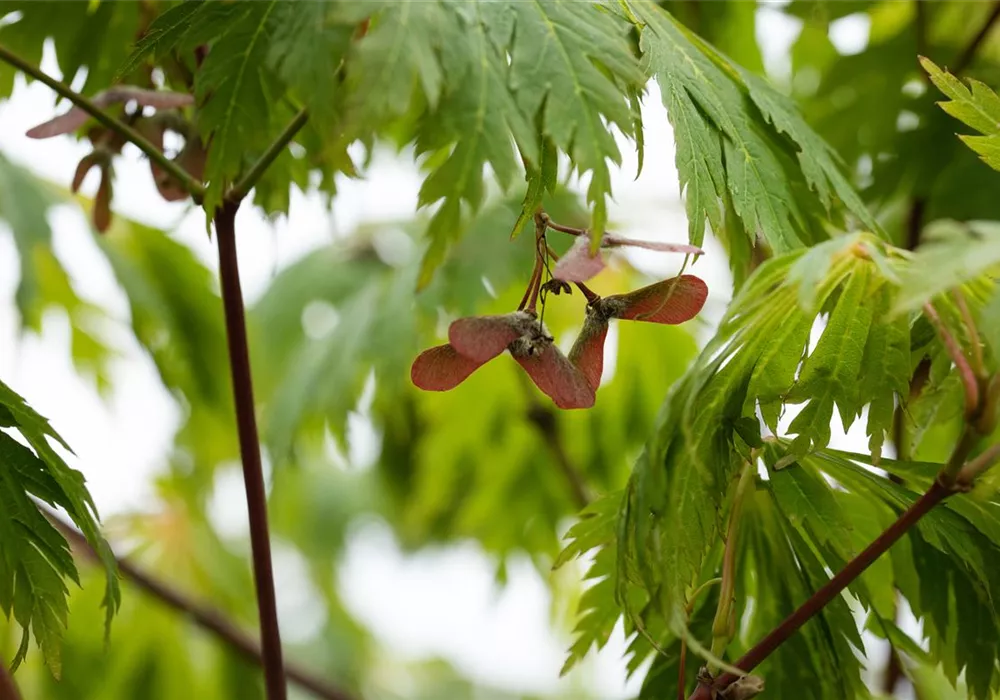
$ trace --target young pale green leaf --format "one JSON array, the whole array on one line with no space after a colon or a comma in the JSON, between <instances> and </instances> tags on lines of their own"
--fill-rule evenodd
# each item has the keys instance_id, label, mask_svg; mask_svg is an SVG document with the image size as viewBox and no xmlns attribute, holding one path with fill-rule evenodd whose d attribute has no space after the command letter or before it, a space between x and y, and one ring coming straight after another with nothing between
<instances>
[{"instance_id":1,"label":"young pale green leaf","mask_svg":"<svg viewBox=\"0 0 1000 700\"><path fill-rule=\"evenodd\" d=\"M901 402L909 394L910 372L909 356L910 348L910 323L907 315L889 316L891 298L888 294L880 294L873 312L871 328L865 345L858 382L859 392L859 404L868 404L867 431L873 464L879 464L885 437L892 429L895 407L894 396Z\"/></svg>"},{"instance_id":2,"label":"young pale green leaf","mask_svg":"<svg viewBox=\"0 0 1000 700\"><path fill-rule=\"evenodd\" d=\"M971 282L983 275L1000 269L1000 224L988 221L972 221L964 223L944 220L936 222L925 229L921 244L913 258L900 272L900 288L896 296L892 311L899 313L919 309L923 304L944 292Z\"/></svg>"},{"instance_id":3,"label":"young pale green leaf","mask_svg":"<svg viewBox=\"0 0 1000 700\"><path fill-rule=\"evenodd\" d=\"M596 553L584 579L592 582L581 597L577 609L578 618L574 627L574 639L560 673L564 675L580 662L592 649L599 650L606 645L615 626L623 614L615 596L615 574L616 550L613 542L609 542ZM612 526L609 536L610 541L614 539L614 530Z\"/></svg>"},{"instance_id":4,"label":"young pale green leaf","mask_svg":"<svg viewBox=\"0 0 1000 700\"><path fill-rule=\"evenodd\" d=\"M996 170L1000 170L1000 98L989 86L970 78L968 87L958 78L941 69L928 59L921 57L920 62L934 83L951 101L938 103L945 112L980 132L984 136L973 136L961 135L960 139L979 155L983 161Z\"/></svg>"},{"instance_id":5,"label":"young pale green leaf","mask_svg":"<svg viewBox=\"0 0 1000 700\"><path fill-rule=\"evenodd\" d=\"M617 520L624 492L615 492L601 497L581 511L579 521L570 528L566 535L567 543L553 564L553 570L597 547L613 542L617 529Z\"/></svg>"},{"instance_id":6,"label":"young pale green leaf","mask_svg":"<svg viewBox=\"0 0 1000 700\"><path fill-rule=\"evenodd\" d=\"M979 326L984 339L991 350L995 359L1000 360L1000 283L998 283L993 295L981 311Z\"/></svg>"},{"instance_id":7,"label":"young pale green leaf","mask_svg":"<svg viewBox=\"0 0 1000 700\"><path fill-rule=\"evenodd\" d=\"M792 447L801 455L814 445L825 446L830 439L830 423L835 402L840 411L843 425L848 426L853 423L860 409L858 380L861 370L863 353L873 314L872 304L874 285L868 265L862 264L857 266L845 286L816 347L805 361L795 387L789 395L789 402L800 402L808 398L809 403L791 423L789 432L799 435Z\"/></svg>"}]
</instances>

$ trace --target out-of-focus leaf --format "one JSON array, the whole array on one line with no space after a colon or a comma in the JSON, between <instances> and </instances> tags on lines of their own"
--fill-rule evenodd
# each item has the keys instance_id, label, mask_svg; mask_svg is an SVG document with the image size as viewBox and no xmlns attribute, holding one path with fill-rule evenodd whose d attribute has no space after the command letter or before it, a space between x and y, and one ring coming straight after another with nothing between
<instances>
[{"instance_id":1,"label":"out-of-focus leaf","mask_svg":"<svg viewBox=\"0 0 1000 700\"><path fill-rule=\"evenodd\" d=\"M109 387L108 364L114 354L103 342L95 327L105 314L100 308L78 297L71 280L52 251L52 233L46 216L58 200L54 191L50 192L27 171L0 157L0 216L10 228L19 254L20 278L15 294L22 327L41 333L44 313L51 307L63 308L70 322L73 359L78 367L94 376L98 388L102 391Z\"/></svg>"},{"instance_id":2,"label":"out-of-focus leaf","mask_svg":"<svg viewBox=\"0 0 1000 700\"><path fill-rule=\"evenodd\" d=\"M994 222L979 221L963 224L942 220L925 229L922 244L913 260L901 273L901 286L894 303L893 309L896 313L917 309L925 303L948 289L959 287L986 273L994 271L1000 264L1000 226Z\"/></svg>"},{"instance_id":3,"label":"out-of-focus leaf","mask_svg":"<svg viewBox=\"0 0 1000 700\"><path fill-rule=\"evenodd\" d=\"M212 273L199 262L191 251L162 232L118 217L109 232L100 238L100 243L129 302L132 329L139 343L152 357L164 386L184 403L185 415L177 440L187 459L203 467L197 473L208 478L212 467L239 455L233 429L232 399L226 360L226 342L221 305Z\"/></svg>"}]
</instances>

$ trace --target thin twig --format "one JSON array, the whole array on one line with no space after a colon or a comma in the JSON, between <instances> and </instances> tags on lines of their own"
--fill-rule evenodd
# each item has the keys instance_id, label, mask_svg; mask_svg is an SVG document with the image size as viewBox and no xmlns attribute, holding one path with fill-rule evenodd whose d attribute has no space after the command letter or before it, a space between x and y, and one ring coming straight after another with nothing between
<instances>
[{"instance_id":1,"label":"thin twig","mask_svg":"<svg viewBox=\"0 0 1000 700\"><path fill-rule=\"evenodd\" d=\"M973 366L976 376L981 379L987 376L984 361L981 340L974 318L966 301L965 296L960 288L954 288L952 293L967 330L971 347Z\"/></svg>"},{"instance_id":2,"label":"thin twig","mask_svg":"<svg viewBox=\"0 0 1000 700\"><path fill-rule=\"evenodd\" d=\"M130 126L110 116L85 97L76 92L62 82L56 80L28 62L11 52L0 44L0 59L46 85L103 124L140 149L143 153L174 178L191 196L196 203L200 203L205 191L203 184L199 182L176 163L170 159L137 131Z\"/></svg>"},{"instance_id":3,"label":"thin twig","mask_svg":"<svg viewBox=\"0 0 1000 700\"><path fill-rule=\"evenodd\" d=\"M1000 442L988 448L975 458L971 460L960 470L956 479L956 483L963 487L969 487L974 483L978 476L998 462L1000 459Z\"/></svg>"},{"instance_id":4,"label":"thin twig","mask_svg":"<svg viewBox=\"0 0 1000 700\"><path fill-rule=\"evenodd\" d=\"M215 213L215 225L218 242L221 284L238 431L249 518L252 557L262 642L262 660L268 700L286 700L286 690L276 604L267 515L267 501L255 413L244 306L239 275L235 235L235 216L240 203L226 202Z\"/></svg>"},{"instance_id":5,"label":"thin twig","mask_svg":"<svg viewBox=\"0 0 1000 700\"><path fill-rule=\"evenodd\" d=\"M290 143L308 120L308 111L303 107L282 132L239 181L235 184L227 195L227 201L240 201L246 196L271 164Z\"/></svg>"},{"instance_id":6,"label":"thin twig","mask_svg":"<svg viewBox=\"0 0 1000 700\"><path fill-rule=\"evenodd\" d=\"M582 509L590 503L591 499L584 479L581 473L572 463L558 434L558 426L553 411L536 403L528 410L528 418L535 425L563 474L569 486L573 498L578 508Z\"/></svg>"},{"instance_id":7,"label":"thin twig","mask_svg":"<svg viewBox=\"0 0 1000 700\"><path fill-rule=\"evenodd\" d=\"M21 697L5 662L0 659L0 700L20 700Z\"/></svg>"},{"instance_id":8,"label":"thin twig","mask_svg":"<svg viewBox=\"0 0 1000 700\"><path fill-rule=\"evenodd\" d=\"M123 557L116 556L118 569L124 578L151 595L172 609L183 614L233 648L245 658L258 666L262 664L262 655L260 642L229 619L219 610L194 600L179 590ZM332 686L326 681L298 665L290 662L286 666L285 671L287 679L325 700L353 700L351 695L345 691ZM75 549L95 561L99 561L97 554L79 531L51 513L46 512L46 516L71 542Z\"/></svg>"},{"instance_id":9,"label":"thin twig","mask_svg":"<svg viewBox=\"0 0 1000 700\"><path fill-rule=\"evenodd\" d=\"M965 396L965 417L971 418L979 406L979 390L977 378L958 343L944 324L933 305L928 301L923 307L923 311L941 338L949 355L957 369L964 388Z\"/></svg>"},{"instance_id":10,"label":"thin twig","mask_svg":"<svg viewBox=\"0 0 1000 700\"><path fill-rule=\"evenodd\" d=\"M894 544L929 511L953 492L936 480L925 494L912 505L870 545L849 563L763 639L733 664L746 672L750 672L813 617L838 596L876 560ZM711 685L701 684L691 696L689 700L709 700L715 697L712 690L721 691L740 678L735 674L727 672L717 677Z\"/></svg>"},{"instance_id":11,"label":"thin twig","mask_svg":"<svg viewBox=\"0 0 1000 700\"><path fill-rule=\"evenodd\" d=\"M956 60L951 71L956 74L967 68L972 62L976 53L1000 16L1000 2L995 2L992 10L985 20L983 24Z\"/></svg>"},{"instance_id":12,"label":"thin twig","mask_svg":"<svg viewBox=\"0 0 1000 700\"><path fill-rule=\"evenodd\" d=\"M930 488L864 550L849 562L822 587L733 665L746 672L750 672L813 617L819 613L894 544L928 512L951 494L968 489L974 478L993 463L1000 454L1000 448L991 448L971 462L965 463L981 436L972 418L984 410L978 402L969 416L962 434L955 446L947 463L942 467ZM727 671L718 677L710 684L701 683L689 700L709 700L715 697L713 692L723 690L740 677ZM959 481L960 473L966 470L967 480Z\"/></svg>"},{"instance_id":13,"label":"thin twig","mask_svg":"<svg viewBox=\"0 0 1000 700\"><path fill-rule=\"evenodd\" d=\"M743 502L749 485L752 481L755 470L751 461L744 464L734 494L729 516L723 559L720 596L712 629L713 638L712 645L712 654L721 658L731 636L732 607L735 595L737 542Z\"/></svg>"}]
</instances>

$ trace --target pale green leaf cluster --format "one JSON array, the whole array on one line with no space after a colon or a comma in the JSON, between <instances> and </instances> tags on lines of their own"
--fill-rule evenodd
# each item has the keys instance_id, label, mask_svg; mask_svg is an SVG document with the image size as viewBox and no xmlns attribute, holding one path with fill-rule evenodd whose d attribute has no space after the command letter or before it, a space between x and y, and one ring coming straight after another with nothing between
<instances>
[{"instance_id":1,"label":"pale green leaf cluster","mask_svg":"<svg viewBox=\"0 0 1000 700\"><path fill-rule=\"evenodd\" d=\"M79 577L66 540L47 519L37 501L65 511L100 557L106 576L103 602L106 632L120 603L116 563L98 528L96 509L84 484L83 476L65 463L50 441L55 441L68 450L68 446L43 417L5 384L0 382L0 459L0 536L4 544L0 551L0 608L7 619L13 618L21 628L21 640L11 664L15 669L25 659L32 634L51 670L57 677L61 671L61 640L67 624L67 579L79 585Z\"/></svg>"},{"instance_id":2,"label":"pale green leaf cluster","mask_svg":"<svg viewBox=\"0 0 1000 700\"><path fill-rule=\"evenodd\" d=\"M764 455L771 479L759 483L741 519L740 547L747 557L737 595L740 609L753 610L742 624L747 639L730 644L731 658L765 634L827 580L827 570L838 570L881 530L876 522L848 540L857 509L873 507L871 494L848 488L860 505L848 508L827 480L797 469L829 445L835 411L845 431L866 412L871 452L867 463L878 465L886 434L892 430L896 404L900 405L914 446L961 412L944 408L961 399L948 355L925 320L892 310L909 291L909 280L933 263L888 246L870 234L855 234L776 257L761 265L733 300L717 332L694 365L671 390L653 436L636 465L619 516L617 541L597 551L595 562L605 561L612 546L619 562L615 571L601 574L617 581L615 595L622 613L641 626L636 641L657 629L656 643L666 646L690 628L693 592L716 572L735 481L742 466ZM805 644L783 645L771 658L775 668L799 669L768 691L782 698L827 667L847 669L817 691L817 697L852 697L862 690L859 665L850 647L861 648L858 629L847 606L838 600L803 630ZM975 313L985 312L992 284L982 278L982 265L970 270L940 258L941 273L950 284L977 292L968 298ZM863 604L879 604L881 634L891 634L891 590L863 579L853 590ZM591 613L581 618L578 640L599 640L610 616ZM922 395L910 394L912 368L926 359L932 367ZM962 328L954 304L939 305L950 327ZM780 450L761 442L761 432L783 435ZM626 604L635 597L648 601L640 612ZM959 671L971 658L962 654L953 663ZM795 404L800 405L790 422L784 415ZM938 643L951 638L940 625ZM947 535L964 543L960 529Z\"/></svg>"}]
</instances>

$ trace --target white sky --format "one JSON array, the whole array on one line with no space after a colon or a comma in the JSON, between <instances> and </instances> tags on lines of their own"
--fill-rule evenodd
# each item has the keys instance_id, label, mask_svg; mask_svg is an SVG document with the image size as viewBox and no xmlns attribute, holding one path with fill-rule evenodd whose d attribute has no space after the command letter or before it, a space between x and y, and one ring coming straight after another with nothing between
<instances>
[{"instance_id":1,"label":"white sky","mask_svg":"<svg viewBox=\"0 0 1000 700\"><path fill-rule=\"evenodd\" d=\"M350 608L394 652L408 658L442 655L471 677L507 689L539 693L581 682L600 698L618 698L637 692L637 684L625 685L620 634L571 680L557 678L569 639L550 628L549 594L544 582L525 560L512 563L509 583L502 591L493 582L493 565L475 544L466 544L413 555L402 554L386 526L369 522L353 535L342 575L343 593ZM50 315L41 334L0 345L0 376L50 420L78 454L72 465L84 473L103 517L152 504L151 478L162 469L180 413L159 382L152 363L122 328L113 335L123 356L113 364L113 391L106 402L72 369L67 322ZM238 216L240 266L249 303L258 296L277 269L362 221L407 218L414 212L420 179L412 164L381 156L363 181L342 181L332 211L326 211L318 197L293 195L290 216L271 225L247 205ZM642 177L635 182L636 155L624 145L625 163L613 182L616 199L610 215L618 231L637 238L686 239L686 220L679 200L671 131L654 84L645 105L646 159ZM53 115L54 96L45 86L20 84L11 100L0 105L0 152L53 182L67 184L87 147L66 138L32 142L23 132ZM130 147L116 164L115 209L131 218L166 229L190 246L212 270L216 268L215 252L205 234L203 214L187 205L164 203L156 193L146 165ZM83 214L67 206L52 215L56 251L82 295L109 310L119 322L128 322L127 303L93 241ZM289 640L306 637L316 628L310 607L313 597L295 553L279 548L277 556L282 629ZM798 30L798 23L771 9L762 9L758 28L769 68L780 74L784 57ZM13 301L17 278L16 253L9 235L0 235L0 335L14 339L18 321ZM714 290L705 314L715 321L728 301L730 282L723 251L711 240L696 270ZM238 472L221 476L213 514L224 532L239 534L247 517ZM862 21L847 17L831 34L846 53L864 45L867 28ZM655 272L663 256L634 257L639 266ZM93 171L82 189L92 195L98 185ZM51 75L59 72L49 53L43 66Z\"/></svg>"}]
</instances>

